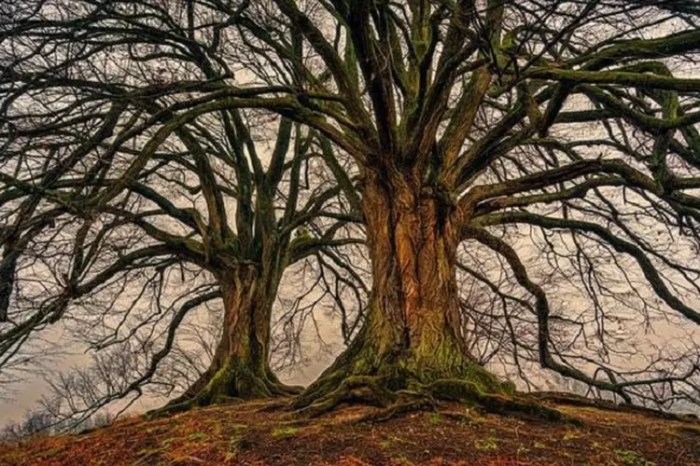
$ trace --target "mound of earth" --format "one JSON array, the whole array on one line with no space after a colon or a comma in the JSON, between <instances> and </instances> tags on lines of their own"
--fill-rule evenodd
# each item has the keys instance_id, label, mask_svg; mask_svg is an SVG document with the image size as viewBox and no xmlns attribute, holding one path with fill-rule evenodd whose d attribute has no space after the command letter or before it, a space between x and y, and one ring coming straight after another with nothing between
<instances>
[{"instance_id":1,"label":"mound of earth","mask_svg":"<svg viewBox=\"0 0 700 466\"><path fill-rule=\"evenodd\" d=\"M635 466L666 465L700 465L700 424L695 420L667 419L650 412L601 408L564 400L551 405L580 422L556 422L480 413L458 404L445 404L439 412L415 412L381 422L362 422L375 408L360 406L350 406L318 418L302 419L270 402L249 402L194 410L169 417L149 420L138 417L124 419L109 427L75 435L33 438L22 442L0 444L0 465L74 466L79 465L354 465L618 465Z\"/></svg>"}]
</instances>

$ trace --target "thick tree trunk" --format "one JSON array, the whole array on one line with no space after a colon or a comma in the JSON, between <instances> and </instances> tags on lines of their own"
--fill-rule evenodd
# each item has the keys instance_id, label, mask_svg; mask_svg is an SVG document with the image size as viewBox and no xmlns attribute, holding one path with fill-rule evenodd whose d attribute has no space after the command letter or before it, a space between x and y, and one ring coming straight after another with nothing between
<instances>
[{"instance_id":1,"label":"thick tree trunk","mask_svg":"<svg viewBox=\"0 0 700 466\"><path fill-rule=\"evenodd\" d=\"M219 278L223 295L224 312L223 331L210 366L190 388L179 398L170 403L166 409L174 407L188 408L193 405L201 406L224 402L234 399L247 399L291 395L299 392L297 388L282 385L269 367L268 358L271 310L275 294L270 292L271 280L276 279L269 274L262 276L255 265L242 265L237 268L220 273Z\"/></svg>"},{"instance_id":2,"label":"thick tree trunk","mask_svg":"<svg viewBox=\"0 0 700 466\"><path fill-rule=\"evenodd\" d=\"M296 402L297 408L314 407L323 410L343 401L358 400L384 405L393 402L393 394L403 391L429 391L432 397L438 391L449 391L451 386L457 387L461 399L465 392L505 394L511 390L476 363L467 350L461 331L456 272L456 253L459 240L459 224L465 219L441 193L421 190L398 178L389 181L366 180L363 195L363 204L373 271L373 291L364 327L350 346L322 376L303 393Z\"/></svg>"}]
</instances>

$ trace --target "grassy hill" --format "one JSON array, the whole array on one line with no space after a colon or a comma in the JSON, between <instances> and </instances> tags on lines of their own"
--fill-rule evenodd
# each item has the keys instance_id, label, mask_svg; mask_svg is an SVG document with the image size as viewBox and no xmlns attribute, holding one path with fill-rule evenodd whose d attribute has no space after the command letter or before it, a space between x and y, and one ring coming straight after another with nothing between
<instances>
[{"instance_id":1,"label":"grassy hill","mask_svg":"<svg viewBox=\"0 0 700 466\"><path fill-rule=\"evenodd\" d=\"M112 426L76 435L36 438L13 444L0 444L0 465L40 465L45 466L110 465L376 465L624 465L631 466L668 465L700 465L700 426L697 422L661 418L651 413L597 408L566 403L556 405L559 409L582 422L578 423L552 423L521 418L478 413L467 409L462 405L444 405L444 411L414 413L382 422L357 422L373 411L368 407L349 407L330 415L315 419L300 419L265 402L248 402L191 411L166 418L147 420L135 417L122 420Z\"/></svg>"}]
</instances>

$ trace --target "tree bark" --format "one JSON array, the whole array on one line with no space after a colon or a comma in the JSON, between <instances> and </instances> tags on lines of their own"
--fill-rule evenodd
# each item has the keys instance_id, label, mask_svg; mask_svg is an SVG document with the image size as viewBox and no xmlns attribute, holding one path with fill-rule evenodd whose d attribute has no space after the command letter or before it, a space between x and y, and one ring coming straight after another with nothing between
<instances>
[{"instance_id":1,"label":"tree bark","mask_svg":"<svg viewBox=\"0 0 700 466\"><path fill-rule=\"evenodd\" d=\"M290 395L298 393L298 389L284 385L276 377L269 366L270 318L275 292L270 292L270 287L277 288L271 281L277 279L274 273L261 274L255 265L242 264L234 269L221 272L218 278L221 284L224 308L223 331L214 355L209 367L191 387L179 398L170 403L166 408L180 405L184 408L194 405L201 406L220 403L235 399L248 399Z\"/></svg>"},{"instance_id":2,"label":"tree bark","mask_svg":"<svg viewBox=\"0 0 700 466\"><path fill-rule=\"evenodd\" d=\"M381 405L389 404L397 391L426 391L431 392L449 391L451 385L462 387L458 391L504 394L510 391L509 385L502 383L477 363L467 350L461 329L456 273L456 254L464 215L443 193L420 186L418 179L413 184L407 176L380 177L366 177L363 189L363 204L373 275L373 291L364 326L346 351L295 401L298 408L315 406L322 410L342 401L360 400Z\"/></svg>"}]
</instances>

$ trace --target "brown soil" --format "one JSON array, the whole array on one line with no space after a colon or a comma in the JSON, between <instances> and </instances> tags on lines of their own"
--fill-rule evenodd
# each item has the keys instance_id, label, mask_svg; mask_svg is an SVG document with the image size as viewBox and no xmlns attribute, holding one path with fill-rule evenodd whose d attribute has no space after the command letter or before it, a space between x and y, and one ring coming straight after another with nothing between
<instances>
[{"instance_id":1,"label":"brown soil","mask_svg":"<svg viewBox=\"0 0 700 466\"><path fill-rule=\"evenodd\" d=\"M49 466L100 465L104 466L125 465L412 465L614 465L635 466L666 465L700 465L700 424L695 421L668 420L643 412L629 412L558 403L557 408L581 421L580 425L570 423L548 422L480 413L456 404L443 406L444 411L413 413L381 423L357 423L358 419L372 413L373 407L347 407L318 419L298 419L287 411L272 408L264 402L249 402L240 404L199 409L166 418L147 420L136 417L122 420L110 427L76 435L36 438L16 444L0 444L0 465L38 465Z\"/></svg>"}]
</instances>

